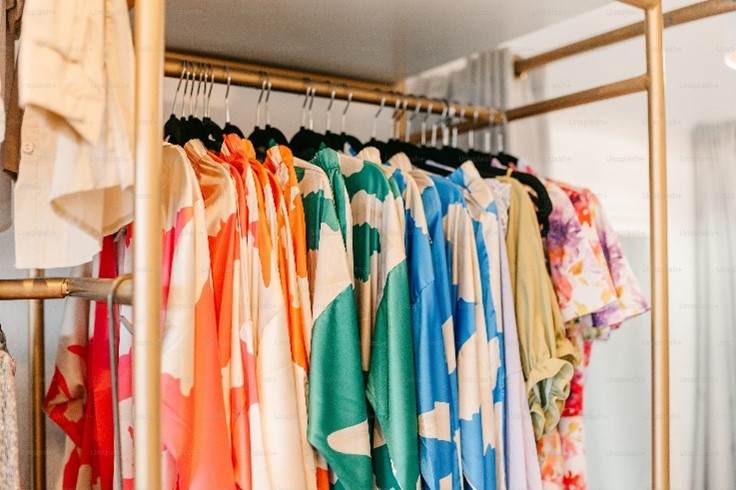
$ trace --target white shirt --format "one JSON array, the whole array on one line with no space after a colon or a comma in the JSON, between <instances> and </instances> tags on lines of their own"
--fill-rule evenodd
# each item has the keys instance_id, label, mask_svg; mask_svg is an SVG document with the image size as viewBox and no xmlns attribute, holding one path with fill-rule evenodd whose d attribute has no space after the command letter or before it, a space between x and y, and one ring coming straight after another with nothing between
<instances>
[{"instance_id":1,"label":"white shirt","mask_svg":"<svg viewBox=\"0 0 736 490\"><path fill-rule=\"evenodd\" d=\"M15 191L15 212L16 268L43 268L72 266L88 261L100 251L103 236L113 233L132 220L134 195L133 124L134 60L127 6L124 0L96 0L61 2L50 0L28 0L25 7L18 65L20 105L26 107L21 134L21 163Z\"/></svg>"}]
</instances>

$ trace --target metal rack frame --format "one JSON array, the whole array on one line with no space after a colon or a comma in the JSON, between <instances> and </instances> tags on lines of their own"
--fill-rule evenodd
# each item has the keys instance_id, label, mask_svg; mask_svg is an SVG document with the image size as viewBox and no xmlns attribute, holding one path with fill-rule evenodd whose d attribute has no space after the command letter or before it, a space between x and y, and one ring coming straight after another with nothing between
<instances>
[{"instance_id":1,"label":"metal rack frame","mask_svg":"<svg viewBox=\"0 0 736 490\"><path fill-rule=\"evenodd\" d=\"M388 85L207 57L166 52L164 42L164 0L137 0L135 8L134 34L136 61L135 160L136 184L133 288L122 286L115 296L115 302L135 304L134 317L134 380L136 448L135 461L136 488L161 488L160 390L161 226L158 209L160 204L160 174L157 166L161 160L163 76L179 76L185 62L210 64L216 77L224 81L229 72L234 85L260 87L266 71L273 90L303 94L311 86L318 96L330 96L334 89L336 98L392 106L398 100L407 102L406 109L427 108L433 103L433 113L443 109L436 100L399 94ZM652 308L651 322L652 380L652 488L669 490L669 386L666 164L662 31L666 27L736 10L736 3L729 0L709 0L662 15L661 0L620 0L644 11L644 21L528 58L515 60L514 69L518 75L553 61L645 34L647 70L643 75L572 94L504 111L454 103L455 114L477 114L476 122L466 121L457 125L460 130L541 115L554 111L638 92L647 91L648 111ZM42 271L31 271L31 279L0 280L0 300L29 299L29 320L32 339L33 409L33 489L45 489L44 421L41 406L43 399L43 300L75 296L105 302L113 280L89 278L42 278Z\"/></svg>"}]
</instances>

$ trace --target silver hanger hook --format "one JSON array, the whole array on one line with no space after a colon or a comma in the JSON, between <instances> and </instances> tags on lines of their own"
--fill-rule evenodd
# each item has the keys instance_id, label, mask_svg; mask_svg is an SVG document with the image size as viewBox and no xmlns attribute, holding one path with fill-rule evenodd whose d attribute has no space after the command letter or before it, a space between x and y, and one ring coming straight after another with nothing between
<instances>
[{"instance_id":1,"label":"silver hanger hook","mask_svg":"<svg viewBox=\"0 0 736 490\"><path fill-rule=\"evenodd\" d=\"M479 116L479 110L476 108L473 113L472 120L472 125L468 133L468 148L472 151L475 147L475 140L474 142L475 134L475 128L477 124Z\"/></svg>"},{"instance_id":2,"label":"silver hanger hook","mask_svg":"<svg viewBox=\"0 0 736 490\"><path fill-rule=\"evenodd\" d=\"M330 82L331 87L330 98L327 108L326 113L326 121L325 128L326 132L331 132L331 112L332 108L335 98L336 94L336 90Z\"/></svg>"},{"instance_id":3,"label":"silver hanger hook","mask_svg":"<svg viewBox=\"0 0 736 490\"><path fill-rule=\"evenodd\" d=\"M376 138L377 130L377 124L378 118L383 110L384 106L385 106L386 98L384 95L381 100L379 108L374 117L372 128L371 136L371 140Z\"/></svg>"},{"instance_id":4,"label":"silver hanger hook","mask_svg":"<svg viewBox=\"0 0 736 490\"><path fill-rule=\"evenodd\" d=\"M175 112L176 104L179 93L186 70L187 63L186 59L182 64L182 69L179 81L176 88L175 95L173 101L171 113L174 114Z\"/></svg>"},{"instance_id":5,"label":"silver hanger hook","mask_svg":"<svg viewBox=\"0 0 736 490\"><path fill-rule=\"evenodd\" d=\"M408 97L404 96L401 110L402 110L403 115L405 115L408 107Z\"/></svg>"},{"instance_id":6,"label":"silver hanger hook","mask_svg":"<svg viewBox=\"0 0 736 490\"><path fill-rule=\"evenodd\" d=\"M347 97L347 101L341 115L341 133L345 133L346 129L346 115L351 104L353 96L353 92L349 90ZM346 89L347 89L347 85L344 85Z\"/></svg>"},{"instance_id":7,"label":"silver hanger hook","mask_svg":"<svg viewBox=\"0 0 736 490\"><path fill-rule=\"evenodd\" d=\"M451 139L450 144L452 148L457 148L458 130L457 126L452 126L452 119L456 110L454 104L451 110L450 119L450 123L452 127L451 132ZM465 106L461 106L459 117L460 120L464 119L466 110Z\"/></svg>"},{"instance_id":8,"label":"silver hanger hook","mask_svg":"<svg viewBox=\"0 0 736 490\"><path fill-rule=\"evenodd\" d=\"M266 95L264 103L265 115L266 126L269 127L270 125L270 114L269 105L270 97L272 89L272 83L269 76L265 74L267 82L267 86Z\"/></svg>"},{"instance_id":9,"label":"silver hanger hook","mask_svg":"<svg viewBox=\"0 0 736 490\"><path fill-rule=\"evenodd\" d=\"M394 106L394 109L392 115L392 119L397 119L397 115L398 117L400 113L401 101L401 99L397 96Z\"/></svg>"},{"instance_id":10,"label":"silver hanger hook","mask_svg":"<svg viewBox=\"0 0 736 490\"><path fill-rule=\"evenodd\" d=\"M494 114L495 110L493 107L489 107L490 120L485 132L484 133L484 153L491 153L493 149L491 142L491 137L493 133L495 125Z\"/></svg>"},{"instance_id":11,"label":"silver hanger hook","mask_svg":"<svg viewBox=\"0 0 736 490\"><path fill-rule=\"evenodd\" d=\"M445 130L445 119L448 113L449 103L442 101L443 109L441 114L439 120L434 121L432 125L431 140L431 146L435 148L437 141L437 131L438 125L442 127L443 133L443 145L445 140L444 136Z\"/></svg>"},{"instance_id":12,"label":"silver hanger hook","mask_svg":"<svg viewBox=\"0 0 736 490\"><path fill-rule=\"evenodd\" d=\"M184 118L186 99L187 91L189 86L191 70L190 69L191 65L190 61L185 63L186 69L185 81L182 96L180 118Z\"/></svg>"},{"instance_id":13,"label":"silver hanger hook","mask_svg":"<svg viewBox=\"0 0 736 490\"><path fill-rule=\"evenodd\" d=\"M406 131L406 123L408 119L406 116L408 105L408 97L404 96L401 110L404 118L405 128ZM395 137L398 140L400 137L401 122L401 118L398 118L396 127L397 129Z\"/></svg>"},{"instance_id":14,"label":"silver hanger hook","mask_svg":"<svg viewBox=\"0 0 736 490\"><path fill-rule=\"evenodd\" d=\"M189 113L190 117L193 113L194 105L194 87L196 83L198 66L195 62L192 73L192 82L190 87L189 102Z\"/></svg>"},{"instance_id":15,"label":"silver hanger hook","mask_svg":"<svg viewBox=\"0 0 736 490\"><path fill-rule=\"evenodd\" d=\"M301 123L301 127L306 127L307 117L307 105L309 101L311 93L312 87L312 81L308 78L304 78L305 82L307 83L307 87L305 97L302 106Z\"/></svg>"},{"instance_id":16,"label":"silver hanger hook","mask_svg":"<svg viewBox=\"0 0 736 490\"><path fill-rule=\"evenodd\" d=\"M267 81L265 76L265 72L261 71L260 73L262 80L261 88L257 102L256 109L256 119L255 128L261 128L261 106L263 99L264 94L267 87Z\"/></svg>"},{"instance_id":17,"label":"silver hanger hook","mask_svg":"<svg viewBox=\"0 0 736 490\"><path fill-rule=\"evenodd\" d=\"M443 103L444 105L443 116L441 116L439 125L442 131L442 145L445 146L449 145L449 126L454 116L455 112L455 108L453 104L449 101L446 98Z\"/></svg>"},{"instance_id":18,"label":"silver hanger hook","mask_svg":"<svg viewBox=\"0 0 736 490\"><path fill-rule=\"evenodd\" d=\"M225 66L227 81L225 97L226 120L226 124L230 124L230 118L229 99L229 95L231 84L231 75L228 64L223 66Z\"/></svg>"},{"instance_id":19,"label":"silver hanger hook","mask_svg":"<svg viewBox=\"0 0 736 490\"><path fill-rule=\"evenodd\" d=\"M426 145L426 135L427 123L432 111L434 103L429 101L426 114L421 123L421 145L424 146Z\"/></svg>"},{"instance_id":20,"label":"silver hanger hook","mask_svg":"<svg viewBox=\"0 0 736 490\"><path fill-rule=\"evenodd\" d=\"M201 70L199 74L199 80L198 78L196 97L194 106L194 110L193 114L195 118L198 116L199 103L200 97L200 93L202 88L202 84L205 73L205 63L199 64ZM205 80L205 87L206 85L206 78Z\"/></svg>"},{"instance_id":21,"label":"silver hanger hook","mask_svg":"<svg viewBox=\"0 0 736 490\"><path fill-rule=\"evenodd\" d=\"M210 118L211 100L211 96L213 88L215 84L215 73L214 66L208 64L211 73L209 91L208 89L206 104L206 117Z\"/></svg>"},{"instance_id":22,"label":"silver hanger hook","mask_svg":"<svg viewBox=\"0 0 736 490\"><path fill-rule=\"evenodd\" d=\"M421 102L417 101L412 115L406 119L405 124L406 124L404 141L408 143L410 141L411 131L413 121L419 113L421 109Z\"/></svg>"},{"instance_id":23,"label":"silver hanger hook","mask_svg":"<svg viewBox=\"0 0 736 490\"><path fill-rule=\"evenodd\" d=\"M308 108L308 112L309 124L308 128L313 131L313 104L315 99L316 93L316 88L312 84L311 91L311 97Z\"/></svg>"}]
</instances>

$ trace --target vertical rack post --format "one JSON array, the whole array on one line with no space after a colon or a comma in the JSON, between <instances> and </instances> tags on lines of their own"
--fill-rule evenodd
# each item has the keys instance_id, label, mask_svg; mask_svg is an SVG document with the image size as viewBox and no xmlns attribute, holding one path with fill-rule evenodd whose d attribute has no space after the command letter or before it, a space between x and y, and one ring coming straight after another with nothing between
<instances>
[{"instance_id":1,"label":"vertical rack post","mask_svg":"<svg viewBox=\"0 0 736 490\"><path fill-rule=\"evenodd\" d=\"M649 189L651 239L650 247L652 310L651 320L652 418L652 489L657 490L670 490L669 470L669 356L668 321L668 273L667 216L666 153L666 129L664 87L663 46L663 18L661 0L657 0L645 8L646 38L646 51L648 82Z\"/></svg>"},{"instance_id":2,"label":"vertical rack post","mask_svg":"<svg viewBox=\"0 0 736 490\"><path fill-rule=\"evenodd\" d=\"M29 304L29 320L31 353L31 409L32 431L32 488L42 490L46 489L46 462L45 439L45 415L42 409L43 405L45 389L45 360L44 303L43 299L30 299ZM39 278L43 276L43 271L39 269L31 269L29 277L34 278Z\"/></svg>"},{"instance_id":3,"label":"vertical rack post","mask_svg":"<svg viewBox=\"0 0 736 490\"><path fill-rule=\"evenodd\" d=\"M161 128L164 54L164 0L137 0L135 10L134 42L135 46L135 173L134 288L134 351L133 378L135 406L134 422L135 438L135 488L140 489L160 489L161 484L160 383L161 339L160 335L162 239L160 216L160 203L162 144Z\"/></svg>"}]
</instances>

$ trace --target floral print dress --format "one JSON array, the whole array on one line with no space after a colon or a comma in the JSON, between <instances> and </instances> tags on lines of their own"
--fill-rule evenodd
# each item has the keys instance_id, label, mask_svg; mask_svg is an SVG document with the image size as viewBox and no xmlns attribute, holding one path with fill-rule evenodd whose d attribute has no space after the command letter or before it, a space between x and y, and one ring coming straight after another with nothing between
<instances>
[{"instance_id":1,"label":"floral print dress","mask_svg":"<svg viewBox=\"0 0 736 490\"><path fill-rule=\"evenodd\" d=\"M580 351L581 362L576 365L570 391L558 428L537 441L544 488L587 489L587 473L584 447L583 394L591 353L593 339L606 337L625 320L649 310L649 305L622 252L621 246L595 195L587 189L579 190L566 185L547 181L545 185L553 204L553 211L550 217L550 232L546 239L545 247L555 288L566 325L567 336Z\"/></svg>"}]
</instances>

